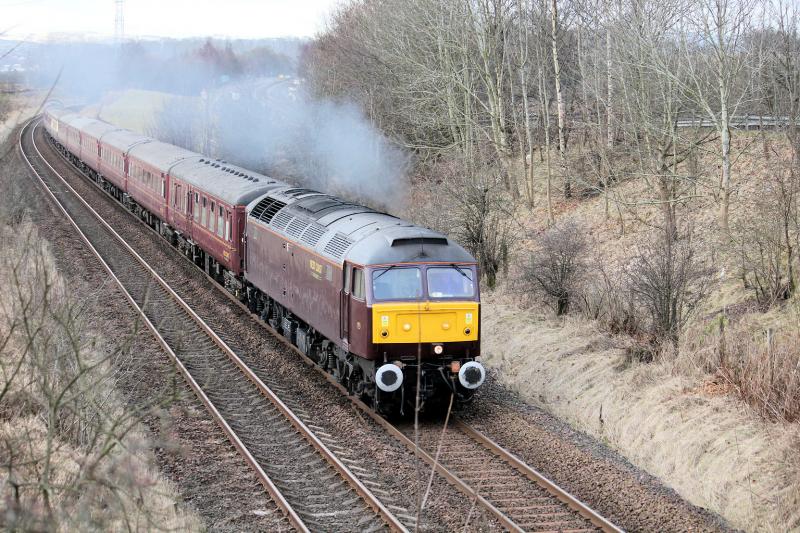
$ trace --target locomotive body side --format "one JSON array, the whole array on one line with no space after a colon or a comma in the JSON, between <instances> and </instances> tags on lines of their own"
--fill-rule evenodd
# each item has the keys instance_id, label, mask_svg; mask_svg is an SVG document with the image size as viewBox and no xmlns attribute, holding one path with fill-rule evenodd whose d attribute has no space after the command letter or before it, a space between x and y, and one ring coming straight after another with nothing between
<instances>
[{"instance_id":1,"label":"locomotive body side","mask_svg":"<svg viewBox=\"0 0 800 533\"><path fill-rule=\"evenodd\" d=\"M339 296L342 290L342 267L311 249L276 232L263 223L249 219L247 229L247 280L325 337L336 342L340 339Z\"/></svg>"}]
</instances>

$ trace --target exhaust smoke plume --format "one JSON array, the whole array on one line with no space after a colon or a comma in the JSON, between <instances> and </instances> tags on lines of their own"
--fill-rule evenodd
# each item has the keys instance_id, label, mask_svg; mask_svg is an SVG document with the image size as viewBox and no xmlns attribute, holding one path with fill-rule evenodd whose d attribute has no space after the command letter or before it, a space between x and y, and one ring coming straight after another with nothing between
<instances>
[{"instance_id":1,"label":"exhaust smoke plume","mask_svg":"<svg viewBox=\"0 0 800 533\"><path fill-rule=\"evenodd\" d=\"M311 98L301 87L281 83L261 90L258 83L250 86L257 88L244 96L240 93L217 100L212 112L219 125L215 129L218 151L226 158L277 176L283 176L307 186L361 201L380 208L402 207L408 187L406 175L408 158L376 129L356 106Z\"/></svg>"},{"instance_id":2,"label":"exhaust smoke plume","mask_svg":"<svg viewBox=\"0 0 800 533\"><path fill-rule=\"evenodd\" d=\"M139 100L127 115L152 115L144 133L296 184L334 194L378 208L399 211L406 200L408 156L385 137L356 105L317 99L308 94L301 81L293 77L299 43L293 40L276 49L274 43L240 42L220 44L208 41L168 41L129 43L120 48L102 43L41 44L31 55L37 66L33 80L43 87L53 80L56 69L64 66L64 74L58 88L58 96L66 101L88 105L101 102L110 92L141 88L171 95L163 108L149 109Z\"/></svg>"}]
</instances>

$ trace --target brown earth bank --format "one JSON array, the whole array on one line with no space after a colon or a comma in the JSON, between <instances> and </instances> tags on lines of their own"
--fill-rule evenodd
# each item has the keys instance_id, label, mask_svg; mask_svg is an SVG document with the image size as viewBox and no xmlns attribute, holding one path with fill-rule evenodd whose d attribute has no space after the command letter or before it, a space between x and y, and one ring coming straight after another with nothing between
<instances>
[{"instance_id":1,"label":"brown earth bank","mask_svg":"<svg viewBox=\"0 0 800 533\"><path fill-rule=\"evenodd\" d=\"M671 487L690 503L723 516L735 527L751 531L797 531L800 526L800 468L798 461L800 434L796 425L766 421L733 394L728 386L712 381L702 372L689 372L674 361L639 363L631 360L626 350L631 340L605 334L586 321L575 318L556 320L550 315L513 304L511 296L498 294L483 299L483 361L494 371L497 381L520 398L597 440L631 462L622 470L645 471L660 480L654 486L651 475L642 477L642 504L647 501L648 486L656 487L662 483ZM536 452L536 445L518 452L524 456ZM558 481L563 473L557 469L553 473ZM650 522L655 529L664 530L661 524ZM600 510L612 502L597 503ZM493 424L502 435L508 431ZM657 506L650 509L658 517ZM570 481L560 481L570 488Z\"/></svg>"}]
</instances>

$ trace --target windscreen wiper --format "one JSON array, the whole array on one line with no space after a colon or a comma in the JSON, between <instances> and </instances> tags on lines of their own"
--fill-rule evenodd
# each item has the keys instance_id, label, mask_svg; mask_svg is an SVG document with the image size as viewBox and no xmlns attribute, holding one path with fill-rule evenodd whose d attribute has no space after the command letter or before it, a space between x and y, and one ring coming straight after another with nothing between
<instances>
[{"instance_id":1,"label":"windscreen wiper","mask_svg":"<svg viewBox=\"0 0 800 533\"><path fill-rule=\"evenodd\" d=\"M465 271L457 265L455 264L451 264L451 266L457 270L462 276L472 281L471 277L467 275L466 271Z\"/></svg>"},{"instance_id":2,"label":"windscreen wiper","mask_svg":"<svg viewBox=\"0 0 800 533\"><path fill-rule=\"evenodd\" d=\"M396 267L398 265L392 265L385 269L376 276L373 277L373 282L374 282L386 273Z\"/></svg>"}]
</instances>

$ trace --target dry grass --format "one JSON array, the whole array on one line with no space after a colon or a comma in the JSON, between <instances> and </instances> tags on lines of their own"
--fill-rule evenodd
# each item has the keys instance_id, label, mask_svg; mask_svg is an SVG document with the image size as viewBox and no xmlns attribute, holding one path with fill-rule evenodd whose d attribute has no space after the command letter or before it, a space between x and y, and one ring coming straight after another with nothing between
<instances>
[{"instance_id":1,"label":"dry grass","mask_svg":"<svg viewBox=\"0 0 800 533\"><path fill-rule=\"evenodd\" d=\"M178 508L175 492L154 467L150 445L138 428L137 413L126 410L114 389L115 374L114 359L124 354L91 331L83 319L83 309L54 267L53 256L32 225L24 221L12 227L0 225L0 347L0 527L27 530L200 530L198 518Z\"/></svg>"},{"instance_id":2,"label":"dry grass","mask_svg":"<svg viewBox=\"0 0 800 533\"><path fill-rule=\"evenodd\" d=\"M800 331L796 329L800 315L796 301L768 314L753 312L729 321L725 315L719 315L707 323L703 331L691 330L686 335L687 339L682 351L682 357L695 367L700 368L728 387L730 393L742 399L763 416L771 420L790 423L800 421ZM772 320L764 320L771 315Z\"/></svg>"},{"instance_id":3,"label":"dry grass","mask_svg":"<svg viewBox=\"0 0 800 533\"><path fill-rule=\"evenodd\" d=\"M797 326L800 315L796 298L765 312L753 304L754 294L742 285L740 255L717 227L718 206L712 192L719 171L713 152L701 155L698 197L678 207L681 223L693 228L697 257L707 271L704 300L682 332L679 348L649 364L636 363L629 355L637 340L621 333L618 317L625 317L627 307L619 301L618 283L622 269L657 232L658 208L636 201L648 198L648 188L641 179L617 184L614 194L629 205L617 211L612 203L607 215L603 196L565 201L557 195L555 209L558 218L575 220L587 229L590 242L589 270L606 276L615 309L601 309L594 320L574 315L561 321L517 291L508 279L501 290L483 295L483 353L486 364L499 370L501 380L526 398L611 445L636 464L665 481L692 502L718 512L739 528L757 531L800 531L800 428L797 423L800 398L800 336ZM765 181L787 162L788 147L778 135L737 131L734 148L739 155L732 175L736 187L730 214L735 243L748 242L747 230L764 198ZM538 187L535 209L520 208L519 217L532 239L519 244L509 278L515 279L535 239L547 226L542 187ZM539 184L545 183L542 165L535 169ZM724 317L724 337L720 333L720 315ZM765 157L764 142L771 156Z\"/></svg>"}]
</instances>

